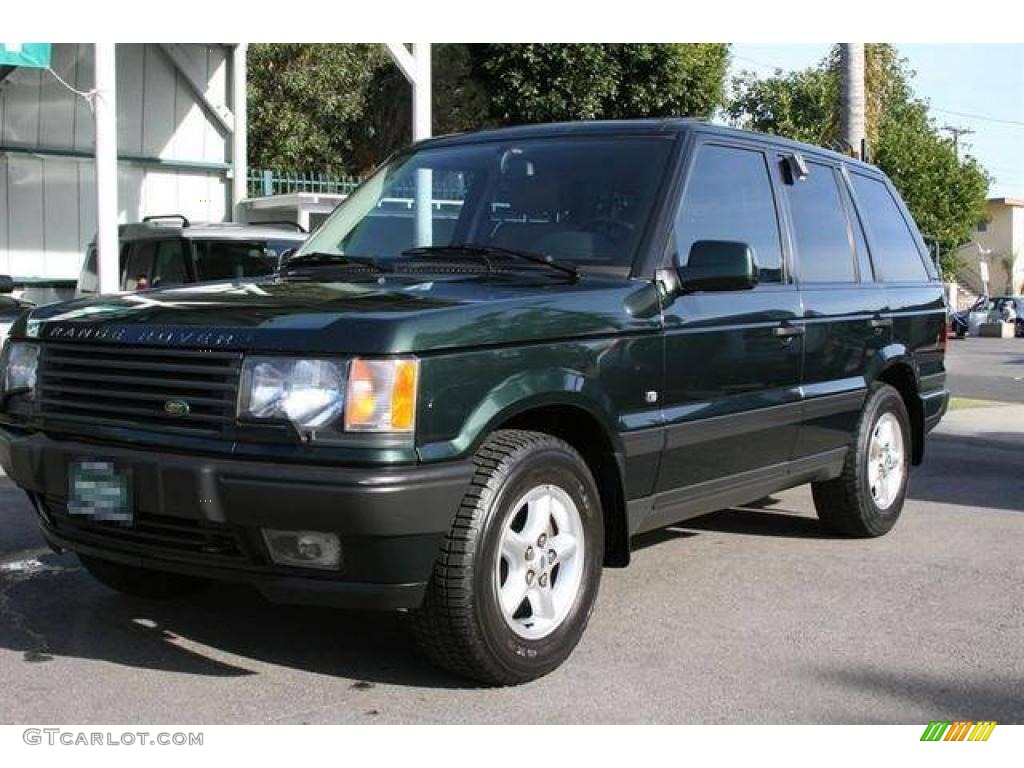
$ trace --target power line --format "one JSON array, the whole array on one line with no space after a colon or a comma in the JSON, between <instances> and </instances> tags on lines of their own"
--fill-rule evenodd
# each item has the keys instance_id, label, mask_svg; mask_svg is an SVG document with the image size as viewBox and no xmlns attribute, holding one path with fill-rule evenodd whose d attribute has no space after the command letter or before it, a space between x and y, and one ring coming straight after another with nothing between
<instances>
[{"instance_id":1,"label":"power line","mask_svg":"<svg viewBox=\"0 0 1024 768\"><path fill-rule=\"evenodd\" d=\"M932 106L930 109L937 112L973 119L1003 124L1024 127L1024 121L1018 121L981 115L945 109Z\"/></svg>"},{"instance_id":2,"label":"power line","mask_svg":"<svg viewBox=\"0 0 1024 768\"><path fill-rule=\"evenodd\" d=\"M966 118L1001 124L1020 127L1024 127L1024 121L1014 120L941 108L929 105L929 110L941 113ZM744 61L762 67L773 70L776 75L780 75L787 70L787 68L748 57L739 54L731 53L732 58Z\"/></svg>"},{"instance_id":3,"label":"power line","mask_svg":"<svg viewBox=\"0 0 1024 768\"><path fill-rule=\"evenodd\" d=\"M732 53L732 58L744 61L767 69L771 69L777 75L784 73L784 68L744 56Z\"/></svg>"}]
</instances>

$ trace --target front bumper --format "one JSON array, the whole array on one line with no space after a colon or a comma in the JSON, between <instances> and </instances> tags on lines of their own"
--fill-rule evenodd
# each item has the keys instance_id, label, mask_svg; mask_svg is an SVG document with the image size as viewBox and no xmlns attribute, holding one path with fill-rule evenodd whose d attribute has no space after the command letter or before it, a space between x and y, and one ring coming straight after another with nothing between
<instances>
[{"instance_id":1,"label":"front bumper","mask_svg":"<svg viewBox=\"0 0 1024 768\"><path fill-rule=\"evenodd\" d=\"M420 603L435 560L474 470L471 462L385 467L346 467L281 464L186 455L52 439L41 433L23 433L0 427L0 464L16 484L28 492L39 514L42 533L51 545L135 566L253 584L271 601L359 608L386 609L416 608ZM105 459L131 471L135 522L131 527L74 519L66 514L69 460ZM271 564L260 528L337 532L342 544L342 567L336 573Z\"/></svg>"}]
</instances>

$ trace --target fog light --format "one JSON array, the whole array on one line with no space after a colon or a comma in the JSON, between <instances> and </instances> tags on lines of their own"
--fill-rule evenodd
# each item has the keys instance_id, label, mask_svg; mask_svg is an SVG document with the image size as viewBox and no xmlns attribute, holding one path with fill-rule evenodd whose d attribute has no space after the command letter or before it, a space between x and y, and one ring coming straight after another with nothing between
<instances>
[{"instance_id":1,"label":"fog light","mask_svg":"<svg viewBox=\"0 0 1024 768\"><path fill-rule=\"evenodd\" d=\"M276 564L325 569L338 569L341 564L341 549L338 535L331 533L308 531L291 531L263 529L263 535L272 559Z\"/></svg>"}]
</instances>

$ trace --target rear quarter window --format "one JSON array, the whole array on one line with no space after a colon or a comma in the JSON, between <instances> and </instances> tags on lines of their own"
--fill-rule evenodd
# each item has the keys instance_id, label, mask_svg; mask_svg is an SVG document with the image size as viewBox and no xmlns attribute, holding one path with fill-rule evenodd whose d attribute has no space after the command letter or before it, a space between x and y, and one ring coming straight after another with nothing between
<instances>
[{"instance_id":1,"label":"rear quarter window","mask_svg":"<svg viewBox=\"0 0 1024 768\"><path fill-rule=\"evenodd\" d=\"M883 281L927 281L928 274L914 235L886 184L880 180L852 173L851 178L857 198L857 203L867 227L871 241L872 257L876 271Z\"/></svg>"}]
</instances>

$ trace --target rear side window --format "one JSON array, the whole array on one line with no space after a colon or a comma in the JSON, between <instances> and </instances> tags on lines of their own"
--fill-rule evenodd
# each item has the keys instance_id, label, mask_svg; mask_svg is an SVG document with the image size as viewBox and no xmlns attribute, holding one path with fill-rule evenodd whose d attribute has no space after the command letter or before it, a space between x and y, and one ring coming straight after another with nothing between
<instances>
[{"instance_id":1,"label":"rear side window","mask_svg":"<svg viewBox=\"0 0 1024 768\"><path fill-rule=\"evenodd\" d=\"M835 173L829 166L810 162L808 175L801 179L795 179L785 187L789 202L800 278L801 282L846 283L857 281L849 223L843 207Z\"/></svg>"},{"instance_id":2,"label":"rear side window","mask_svg":"<svg viewBox=\"0 0 1024 768\"><path fill-rule=\"evenodd\" d=\"M704 144L699 150L675 223L675 236L678 247L679 265L686 265L692 244L702 240L735 241L744 242L753 250L759 269L760 282L780 282L783 278L779 227L767 163L763 153L753 150Z\"/></svg>"},{"instance_id":3,"label":"rear side window","mask_svg":"<svg viewBox=\"0 0 1024 768\"><path fill-rule=\"evenodd\" d=\"M882 279L888 281L922 281L927 279L926 270L913 235L887 186L882 181L855 174L851 174L852 182L872 240L874 264Z\"/></svg>"}]
</instances>

